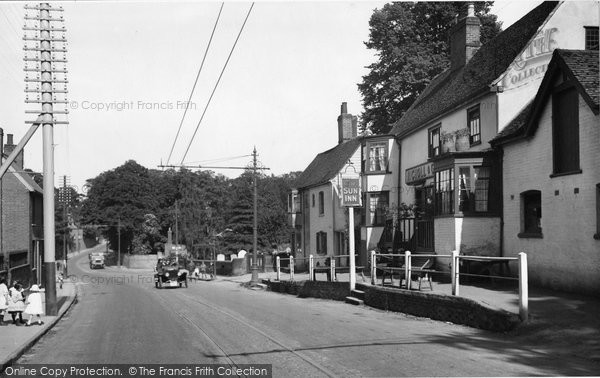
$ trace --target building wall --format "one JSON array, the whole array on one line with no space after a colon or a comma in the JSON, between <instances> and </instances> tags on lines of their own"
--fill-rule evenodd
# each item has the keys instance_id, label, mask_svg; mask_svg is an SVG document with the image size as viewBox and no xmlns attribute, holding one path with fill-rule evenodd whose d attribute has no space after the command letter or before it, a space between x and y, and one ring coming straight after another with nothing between
<instances>
[{"instance_id":1,"label":"building wall","mask_svg":"<svg viewBox=\"0 0 600 378\"><path fill-rule=\"evenodd\" d=\"M29 250L31 218L30 217L31 212L30 193L15 176L15 174L8 171L2 179L2 251L10 251Z\"/></svg>"},{"instance_id":2,"label":"building wall","mask_svg":"<svg viewBox=\"0 0 600 378\"><path fill-rule=\"evenodd\" d=\"M522 251L527 253L528 259L530 282L551 288L572 291L583 291L595 294L600 293L600 241L593 238L596 228L596 186L600 181L600 138L599 117L593 114L581 96L579 100L580 134L580 162L582 173L572 175L550 178L552 171L552 126L551 101L548 101L539 121L539 126L533 138L506 145L504 149L504 255L513 255ZM521 229L521 207L520 193L527 190L541 190L542 214L541 223L543 238L539 239L517 237ZM579 193L575 194L575 188L579 188Z\"/></svg>"},{"instance_id":3,"label":"building wall","mask_svg":"<svg viewBox=\"0 0 600 378\"><path fill-rule=\"evenodd\" d=\"M364 193L385 191L389 192L389 208L394 209L398 206L402 189L399 184L399 176L400 147L393 137L389 136L387 140L389 157L388 166L388 173L384 174L364 174L362 185ZM363 225L361 231L361 239L366 246L366 251L370 251L376 248L384 231L384 227L380 226L375 226ZM367 153L366 146L363 146L363 159L366 165ZM363 206L368 205L364 202ZM376 141L381 139L372 139ZM367 208L364 212L368 212Z\"/></svg>"},{"instance_id":4,"label":"building wall","mask_svg":"<svg viewBox=\"0 0 600 378\"><path fill-rule=\"evenodd\" d=\"M585 49L585 33L584 26L598 26L600 9L598 2L588 1L564 1L524 50L521 55L498 81L503 88L503 93L499 93L499 106L502 111L499 115L499 130L503 129L527 104L535 95L546 71L547 66L552 56L552 52L557 48L566 49Z\"/></svg>"}]
</instances>

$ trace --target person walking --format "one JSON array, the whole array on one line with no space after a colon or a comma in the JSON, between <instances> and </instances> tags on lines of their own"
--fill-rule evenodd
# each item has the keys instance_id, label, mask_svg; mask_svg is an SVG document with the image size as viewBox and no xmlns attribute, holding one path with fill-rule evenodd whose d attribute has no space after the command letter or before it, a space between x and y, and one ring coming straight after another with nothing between
<instances>
[{"instance_id":1,"label":"person walking","mask_svg":"<svg viewBox=\"0 0 600 378\"><path fill-rule=\"evenodd\" d=\"M7 286L6 284L6 280L4 277L0 278L0 326L6 325L4 323L4 318L6 310L8 306L9 295L9 291Z\"/></svg>"},{"instance_id":2,"label":"person walking","mask_svg":"<svg viewBox=\"0 0 600 378\"><path fill-rule=\"evenodd\" d=\"M13 323L18 326L25 324L22 317L22 313L25 309L24 298L22 294L23 289L21 283L15 282L13 286L9 290L9 301L7 310L11 315ZM19 321L16 320L18 314Z\"/></svg>"},{"instance_id":3,"label":"person walking","mask_svg":"<svg viewBox=\"0 0 600 378\"><path fill-rule=\"evenodd\" d=\"M24 312L30 315L28 322L27 320L26 326L31 326L34 315L36 316L38 325L43 325L44 323L41 318L41 316L43 313L42 297L40 291L39 285L32 285L30 290L31 294L29 294Z\"/></svg>"}]
</instances>

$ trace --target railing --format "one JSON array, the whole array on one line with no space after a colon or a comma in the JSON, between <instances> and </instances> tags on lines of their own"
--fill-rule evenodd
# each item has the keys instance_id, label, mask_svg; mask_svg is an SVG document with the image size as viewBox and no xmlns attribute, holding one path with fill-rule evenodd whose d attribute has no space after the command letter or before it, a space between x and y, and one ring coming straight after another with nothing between
<instances>
[{"instance_id":1,"label":"railing","mask_svg":"<svg viewBox=\"0 0 600 378\"><path fill-rule=\"evenodd\" d=\"M405 288L410 290L411 286L413 271L425 273L448 274L444 272L438 271L431 269L416 269L411 265L413 257L442 259L446 258L450 258L450 271L452 291L452 295L460 296L460 276L482 277L496 279L510 280L519 282L519 315L522 320L526 320L528 316L528 283L527 256L524 252L520 252L517 257L496 257L459 255L455 250L451 255L427 254L412 254L409 250L402 254L379 254L372 250L370 260L371 282L373 285L377 285L377 270L389 271L393 275L394 271L402 273L405 278ZM469 261L474 261L489 264L493 264L498 263L507 264L511 261L517 261L519 268L518 277L509 277L490 274L486 275L460 272L461 260L464 262ZM377 265L377 258L404 258L404 266L392 267Z\"/></svg>"}]
</instances>

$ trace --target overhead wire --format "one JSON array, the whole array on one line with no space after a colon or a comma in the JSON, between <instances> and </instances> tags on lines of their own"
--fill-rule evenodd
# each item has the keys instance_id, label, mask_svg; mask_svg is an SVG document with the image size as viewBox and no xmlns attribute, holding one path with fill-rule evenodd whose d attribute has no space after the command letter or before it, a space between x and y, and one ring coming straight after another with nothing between
<instances>
[{"instance_id":1,"label":"overhead wire","mask_svg":"<svg viewBox=\"0 0 600 378\"><path fill-rule=\"evenodd\" d=\"M191 91L188 100L187 104L190 103L203 67L209 50L217 27L222 11L224 4L222 1L217 18L213 27L211 35L208 43L200 66L198 71ZM186 106L178 128L177 132L167 159L167 165L168 165L181 130L186 114L187 114L188 106Z\"/></svg>"},{"instance_id":2,"label":"overhead wire","mask_svg":"<svg viewBox=\"0 0 600 378\"><path fill-rule=\"evenodd\" d=\"M180 165L183 165L186 156L192 144L196 134L203 119L209 106L221 79L230 59L234 51L237 44L246 24L254 5L254 1L250 7L243 23L238 34L229 54L221 72L208 100L200 119L190 140L181 161Z\"/></svg>"}]
</instances>

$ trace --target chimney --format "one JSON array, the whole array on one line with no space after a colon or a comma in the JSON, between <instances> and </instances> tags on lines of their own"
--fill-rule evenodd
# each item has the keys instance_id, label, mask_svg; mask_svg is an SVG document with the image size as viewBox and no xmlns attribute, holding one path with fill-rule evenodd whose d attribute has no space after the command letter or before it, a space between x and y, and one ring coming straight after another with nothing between
<instances>
[{"instance_id":1,"label":"chimney","mask_svg":"<svg viewBox=\"0 0 600 378\"><path fill-rule=\"evenodd\" d=\"M475 15L473 2L464 3L455 25L450 29L450 52L451 70L453 71L462 67L471 59L481 45L480 40L480 23L479 18Z\"/></svg>"},{"instance_id":2,"label":"chimney","mask_svg":"<svg viewBox=\"0 0 600 378\"><path fill-rule=\"evenodd\" d=\"M4 146L4 155L9 156L17 146L13 144L13 134L7 134L7 141L5 145ZM23 170L24 165L23 150L18 154L18 155L13 163L15 165L15 169L19 170Z\"/></svg>"},{"instance_id":3,"label":"chimney","mask_svg":"<svg viewBox=\"0 0 600 378\"><path fill-rule=\"evenodd\" d=\"M357 136L357 117L352 115L347 112L347 103L342 101L341 108L341 113L337 120L338 122L338 144L345 142L354 138Z\"/></svg>"}]
</instances>

